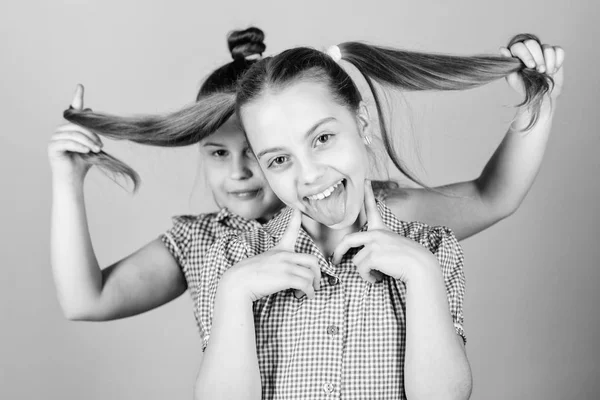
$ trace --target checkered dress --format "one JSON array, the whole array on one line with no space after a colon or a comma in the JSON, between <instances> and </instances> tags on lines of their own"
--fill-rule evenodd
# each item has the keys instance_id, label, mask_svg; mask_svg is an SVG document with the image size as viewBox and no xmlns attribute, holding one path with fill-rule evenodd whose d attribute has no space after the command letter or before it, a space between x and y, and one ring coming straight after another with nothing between
<instances>
[{"instance_id":1,"label":"checkered dress","mask_svg":"<svg viewBox=\"0 0 600 400\"><path fill-rule=\"evenodd\" d=\"M356 249L349 251L338 266L334 266L320 251L305 231L301 229L295 248L296 252L313 254L318 257L322 273L321 288L314 299L297 299L291 290L283 291L256 301L254 305L257 352L262 382L263 399L404 399L403 371L405 348L405 285L400 281L387 276L382 282L372 285L361 278L352 262ZM214 299L219 279L227 269L241 260L269 250L278 242L289 221L292 209L286 209L262 228L245 232L240 235L228 234L216 242L207 255L200 283L202 297L200 311L208 335L212 325ZM453 318L457 333L464 338L462 308L465 287L462 249L450 229L443 227L431 227L417 222L409 223L398 221L387 207L378 202L379 210L386 225L399 234L418 242L435 254L439 260L446 286L450 312Z\"/></svg>"},{"instance_id":2,"label":"checkered dress","mask_svg":"<svg viewBox=\"0 0 600 400\"><path fill-rule=\"evenodd\" d=\"M202 323L200 308L201 301L200 290L202 262L210 247L217 239L228 234L237 234L262 227L256 220L250 221L230 212L225 208L216 213L212 213L197 215L185 215L173 217L173 227L161 236L162 242L178 262L184 274L190 294L194 304L194 313L201 336L205 342L208 338Z\"/></svg>"}]
</instances>

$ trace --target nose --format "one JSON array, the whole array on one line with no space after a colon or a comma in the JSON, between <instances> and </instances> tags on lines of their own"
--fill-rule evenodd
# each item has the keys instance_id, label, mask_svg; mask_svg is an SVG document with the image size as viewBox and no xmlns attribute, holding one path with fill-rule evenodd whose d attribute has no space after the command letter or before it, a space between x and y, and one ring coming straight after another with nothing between
<instances>
[{"instance_id":1,"label":"nose","mask_svg":"<svg viewBox=\"0 0 600 400\"><path fill-rule=\"evenodd\" d=\"M242 180L251 178L253 174L250 168L248 157L240 156L233 157L232 162L230 166L230 178L234 180Z\"/></svg>"},{"instance_id":2,"label":"nose","mask_svg":"<svg viewBox=\"0 0 600 400\"><path fill-rule=\"evenodd\" d=\"M298 160L299 167L300 171L300 176L303 184L307 185L311 185L318 181L322 177L324 173L324 169L323 165L312 157L307 157L303 160Z\"/></svg>"}]
</instances>

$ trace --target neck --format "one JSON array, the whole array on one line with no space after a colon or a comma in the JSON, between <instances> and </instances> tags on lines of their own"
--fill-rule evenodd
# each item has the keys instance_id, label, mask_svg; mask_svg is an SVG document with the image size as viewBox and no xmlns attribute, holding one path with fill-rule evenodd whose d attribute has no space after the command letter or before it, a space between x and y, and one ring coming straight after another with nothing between
<instances>
[{"instance_id":1,"label":"neck","mask_svg":"<svg viewBox=\"0 0 600 400\"><path fill-rule=\"evenodd\" d=\"M332 254L336 247L345 235L359 231L367 220L365 211L363 206L355 222L346 227L340 228L331 228L314 220L306 215L302 214L302 226L307 233L313 240L321 252L327 257L328 257Z\"/></svg>"},{"instance_id":2,"label":"neck","mask_svg":"<svg viewBox=\"0 0 600 400\"><path fill-rule=\"evenodd\" d=\"M273 218L284 206L283 204L278 204L271 209L267 211L261 216L256 219L260 224L265 224Z\"/></svg>"}]
</instances>

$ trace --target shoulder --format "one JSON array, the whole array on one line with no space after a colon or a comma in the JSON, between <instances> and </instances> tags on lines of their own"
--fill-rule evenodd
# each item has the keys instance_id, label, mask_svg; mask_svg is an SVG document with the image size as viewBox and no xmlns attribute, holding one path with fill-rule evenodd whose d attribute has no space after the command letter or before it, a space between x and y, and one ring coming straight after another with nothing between
<instances>
[{"instance_id":1,"label":"shoulder","mask_svg":"<svg viewBox=\"0 0 600 400\"><path fill-rule=\"evenodd\" d=\"M173 216L171 219L174 226L179 226L191 228L205 226L209 225L216 219L217 213L202 213L204 214L190 215L186 214Z\"/></svg>"},{"instance_id":2,"label":"shoulder","mask_svg":"<svg viewBox=\"0 0 600 400\"><path fill-rule=\"evenodd\" d=\"M272 236L262 227L257 227L241 232L228 232L218 237L210 247L207 257L207 262L219 265L224 264L233 265L246 258L252 257L267 251L274 246L274 241Z\"/></svg>"},{"instance_id":3,"label":"shoulder","mask_svg":"<svg viewBox=\"0 0 600 400\"><path fill-rule=\"evenodd\" d=\"M378 200L383 201L388 208L392 211L395 216L401 220L409 221L415 219L416 211L418 209L419 195L424 190L414 188L404 187L396 186L398 187L388 189L384 191L378 196L377 195Z\"/></svg>"},{"instance_id":4,"label":"shoulder","mask_svg":"<svg viewBox=\"0 0 600 400\"><path fill-rule=\"evenodd\" d=\"M204 213L206 214L190 215L177 215L172 217L172 226L165 234L168 236L179 238L189 238L193 236L202 235L203 237L211 234L214 229L217 213Z\"/></svg>"},{"instance_id":5,"label":"shoulder","mask_svg":"<svg viewBox=\"0 0 600 400\"><path fill-rule=\"evenodd\" d=\"M185 264L189 251L194 245L204 249L214 241L217 236L214 231L214 224L212 223L215 219L216 213L207 213L209 214L189 215L179 215L172 217L172 227L160 235L160 239L167 248L177 259L181 266Z\"/></svg>"},{"instance_id":6,"label":"shoulder","mask_svg":"<svg viewBox=\"0 0 600 400\"><path fill-rule=\"evenodd\" d=\"M425 223L418 221L414 221L408 222L398 219L391 209L382 203L378 203L384 222L390 229L399 234L419 243L434 253L442 252L446 254L452 253L454 257L462 259L462 248L451 228L444 226L431 226Z\"/></svg>"},{"instance_id":7,"label":"shoulder","mask_svg":"<svg viewBox=\"0 0 600 400\"><path fill-rule=\"evenodd\" d=\"M210 250L211 256L214 260L218 259L225 260L231 264L234 264L244 258L255 256L265 252L273 248L286 228L291 214L291 209L287 208L280 212L266 224L261 226L255 226L240 232L228 232L219 236Z\"/></svg>"}]
</instances>

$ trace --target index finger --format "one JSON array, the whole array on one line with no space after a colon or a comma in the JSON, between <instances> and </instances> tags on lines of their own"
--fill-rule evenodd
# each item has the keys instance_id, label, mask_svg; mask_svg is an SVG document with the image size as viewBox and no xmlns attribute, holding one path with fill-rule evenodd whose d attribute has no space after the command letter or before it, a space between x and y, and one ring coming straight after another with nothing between
<instances>
[{"instance_id":1,"label":"index finger","mask_svg":"<svg viewBox=\"0 0 600 400\"><path fill-rule=\"evenodd\" d=\"M524 42L524 43L534 60L538 68L539 72L545 72L546 67L542 48L540 44L535 40L528 40Z\"/></svg>"},{"instance_id":2,"label":"index finger","mask_svg":"<svg viewBox=\"0 0 600 400\"><path fill-rule=\"evenodd\" d=\"M532 55L526 45L522 42L518 42L513 44L509 49L512 55L518 58L529 68L535 68L536 64L534 60Z\"/></svg>"},{"instance_id":3,"label":"index finger","mask_svg":"<svg viewBox=\"0 0 600 400\"><path fill-rule=\"evenodd\" d=\"M376 202L375 197L370 180L365 180L365 185L364 202L366 215L368 223L368 230L381 229L387 229L387 227L384 223L379 212Z\"/></svg>"},{"instance_id":4,"label":"index finger","mask_svg":"<svg viewBox=\"0 0 600 400\"><path fill-rule=\"evenodd\" d=\"M295 246L296 241L298 236L301 225L301 212L297 209L293 209L288 225L279 242L275 247L280 250L284 250L294 252Z\"/></svg>"},{"instance_id":5,"label":"index finger","mask_svg":"<svg viewBox=\"0 0 600 400\"><path fill-rule=\"evenodd\" d=\"M84 89L83 85L79 84L77 84L73 99L71 105L72 108L78 110L82 110L84 105L84 101L83 99L84 93Z\"/></svg>"}]
</instances>

